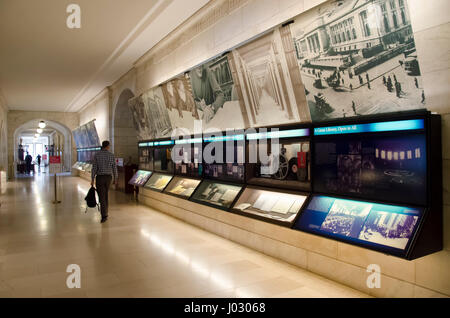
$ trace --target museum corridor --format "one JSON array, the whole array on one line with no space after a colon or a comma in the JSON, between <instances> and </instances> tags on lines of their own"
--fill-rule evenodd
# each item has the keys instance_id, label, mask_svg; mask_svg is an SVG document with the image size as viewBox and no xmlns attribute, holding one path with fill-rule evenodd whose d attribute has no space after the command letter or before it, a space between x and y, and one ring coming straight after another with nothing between
<instances>
[{"instance_id":1,"label":"museum corridor","mask_svg":"<svg viewBox=\"0 0 450 318\"><path fill-rule=\"evenodd\" d=\"M112 200L109 221L101 225L99 212L90 208L86 214L84 197L89 187L89 182L76 177L61 177L62 184L59 188L61 204L56 206L51 203L53 199L53 179L42 173L34 178L23 178L10 182L5 193L1 195L0 226L0 297L366 297L365 294L246 248L132 201L131 197L115 191L110 192ZM81 269L81 289L67 289L66 280L69 275L66 271L68 264L78 264Z\"/></svg>"}]
</instances>

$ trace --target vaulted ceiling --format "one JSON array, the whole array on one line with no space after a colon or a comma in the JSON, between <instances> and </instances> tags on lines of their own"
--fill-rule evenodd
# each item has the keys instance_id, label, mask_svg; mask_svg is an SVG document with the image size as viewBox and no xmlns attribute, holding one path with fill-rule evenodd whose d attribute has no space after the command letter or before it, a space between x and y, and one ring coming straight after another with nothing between
<instances>
[{"instance_id":1,"label":"vaulted ceiling","mask_svg":"<svg viewBox=\"0 0 450 318\"><path fill-rule=\"evenodd\" d=\"M105 87L111 84L130 69L135 61L173 30L208 2L208 0L37 0L0 0L0 89L6 100L8 109L42 111L78 111ZM70 3L77 3L81 9L81 29L69 29L65 23L69 14L65 10Z\"/></svg>"}]
</instances>

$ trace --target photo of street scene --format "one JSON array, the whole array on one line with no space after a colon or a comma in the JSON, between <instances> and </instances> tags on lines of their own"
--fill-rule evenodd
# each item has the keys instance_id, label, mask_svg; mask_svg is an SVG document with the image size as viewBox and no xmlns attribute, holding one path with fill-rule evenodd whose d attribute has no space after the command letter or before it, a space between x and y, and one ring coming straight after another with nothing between
<instances>
[{"instance_id":1,"label":"photo of street scene","mask_svg":"<svg viewBox=\"0 0 450 318\"><path fill-rule=\"evenodd\" d=\"M289 26L292 34L302 79L312 120L319 121L328 119L425 108L426 96L423 88L418 59L412 30L407 0L334 0L298 18Z\"/></svg>"},{"instance_id":2,"label":"photo of street scene","mask_svg":"<svg viewBox=\"0 0 450 318\"><path fill-rule=\"evenodd\" d=\"M336 199L327 216L321 226L322 231L349 237L357 238L365 221L367 216L372 208L372 204L362 202L345 200L340 200Z\"/></svg>"},{"instance_id":3,"label":"photo of street scene","mask_svg":"<svg viewBox=\"0 0 450 318\"><path fill-rule=\"evenodd\" d=\"M404 249L409 241L413 232L415 226L418 220L418 216L403 214L378 211L372 211L368 217L366 222L359 236L359 239L396 248Z\"/></svg>"}]
</instances>

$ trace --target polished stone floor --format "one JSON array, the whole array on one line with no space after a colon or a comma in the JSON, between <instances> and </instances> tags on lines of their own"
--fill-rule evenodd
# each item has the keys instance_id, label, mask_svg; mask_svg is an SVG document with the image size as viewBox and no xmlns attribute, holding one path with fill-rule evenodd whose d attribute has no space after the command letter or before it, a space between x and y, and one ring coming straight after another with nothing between
<instances>
[{"instance_id":1,"label":"polished stone floor","mask_svg":"<svg viewBox=\"0 0 450 318\"><path fill-rule=\"evenodd\" d=\"M136 203L129 197L119 192L111 191L110 219L104 224L100 224L100 215L94 208L85 213L84 197L89 187L89 183L77 177L62 177L59 189L61 204L53 205L53 179L42 173L34 177L22 178L9 182L5 193L0 194L0 297L317 297L368 297L365 294L234 243ZM66 271L68 264L78 264L81 269L81 289L69 289L65 283L69 275Z\"/></svg>"}]
</instances>

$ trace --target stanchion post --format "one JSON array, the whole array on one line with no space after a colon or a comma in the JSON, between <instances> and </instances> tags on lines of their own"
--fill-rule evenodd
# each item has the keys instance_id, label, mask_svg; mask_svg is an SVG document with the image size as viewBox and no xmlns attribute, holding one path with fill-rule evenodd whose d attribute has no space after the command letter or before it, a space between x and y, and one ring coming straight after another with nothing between
<instances>
[{"instance_id":1,"label":"stanchion post","mask_svg":"<svg viewBox=\"0 0 450 318\"><path fill-rule=\"evenodd\" d=\"M60 201L58 201L57 196L57 175L55 172L54 179L54 195L55 195L54 199L53 204L58 204L62 202Z\"/></svg>"}]
</instances>

